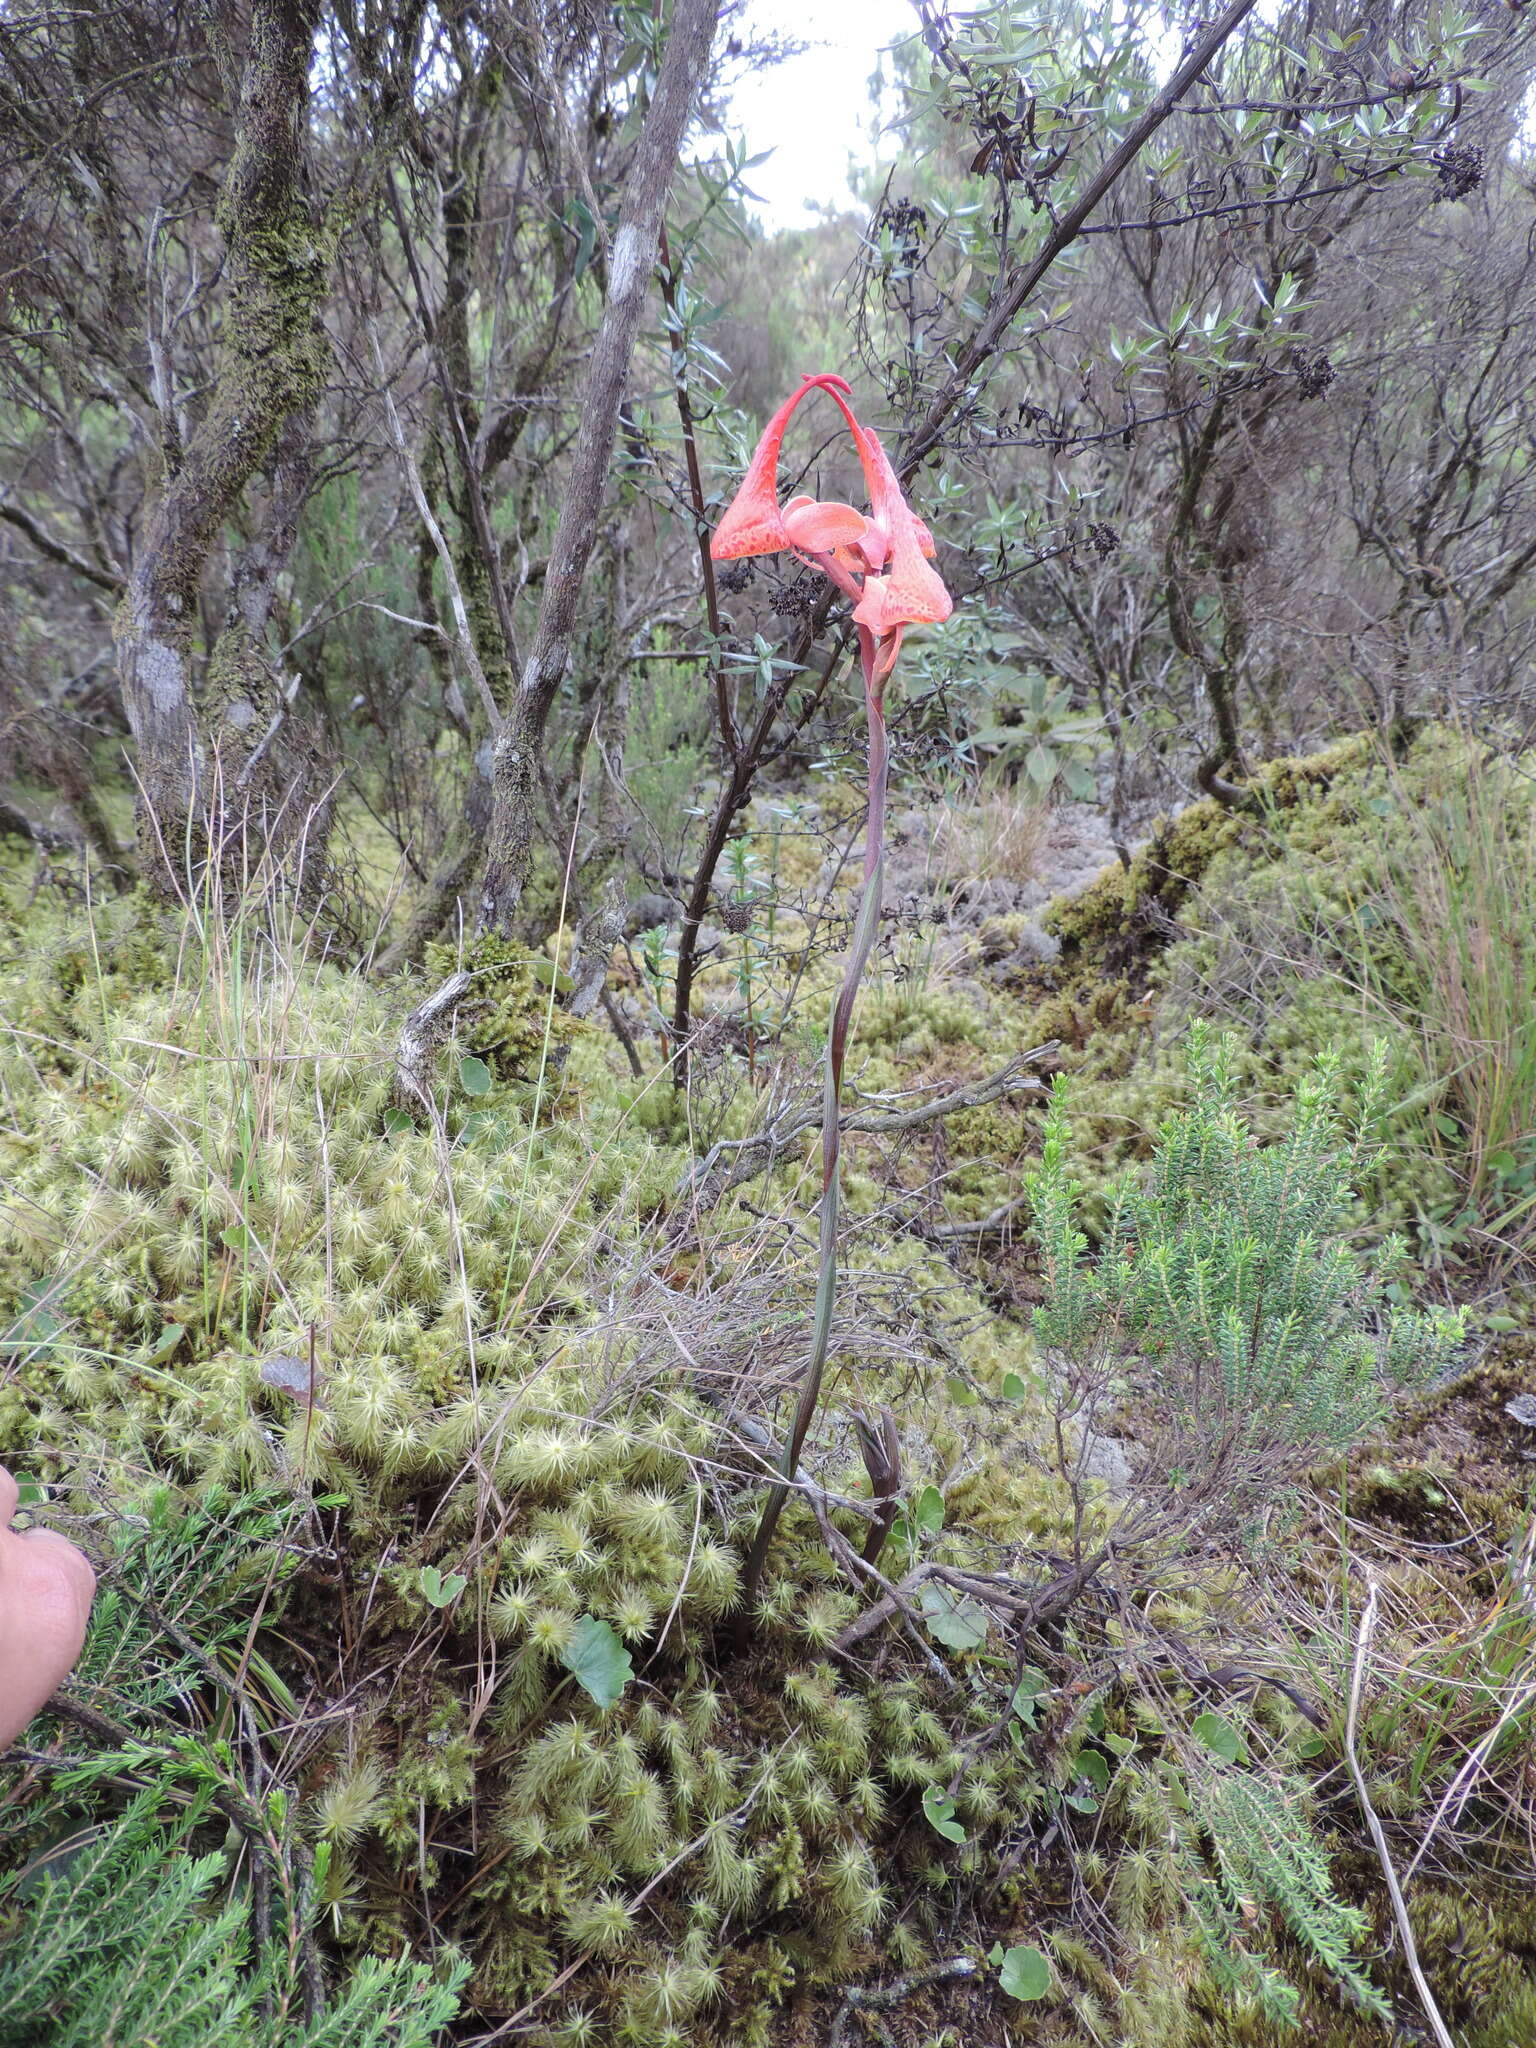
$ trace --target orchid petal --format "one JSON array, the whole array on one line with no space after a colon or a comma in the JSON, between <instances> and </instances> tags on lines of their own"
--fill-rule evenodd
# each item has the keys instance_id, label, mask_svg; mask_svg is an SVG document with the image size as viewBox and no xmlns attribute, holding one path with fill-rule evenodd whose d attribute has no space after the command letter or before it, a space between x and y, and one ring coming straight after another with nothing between
<instances>
[{"instance_id":1,"label":"orchid petal","mask_svg":"<svg viewBox=\"0 0 1536 2048\"><path fill-rule=\"evenodd\" d=\"M710 549L712 560L721 561L785 550L792 545L777 498L777 471L782 442L792 414L803 398L813 389L826 389L840 404L849 387L844 379L829 372L814 376L803 376L801 386L773 415L763 433L741 485L715 530Z\"/></svg>"},{"instance_id":2,"label":"orchid petal","mask_svg":"<svg viewBox=\"0 0 1536 2048\"><path fill-rule=\"evenodd\" d=\"M873 527L890 535L890 561L884 577L890 589L877 600L877 606L890 613L888 624L894 624L897 612L905 623L942 623L952 612L952 600L940 577L924 561L936 553L931 533L910 507L897 476L875 432L862 426L843 398L831 392L853 434L870 493Z\"/></svg>"},{"instance_id":3,"label":"orchid petal","mask_svg":"<svg viewBox=\"0 0 1536 2048\"><path fill-rule=\"evenodd\" d=\"M860 543L869 524L864 515L851 506L839 501L819 501L796 498L784 508L783 523L794 545L805 552L826 552Z\"/></svg>"}]
</instances>

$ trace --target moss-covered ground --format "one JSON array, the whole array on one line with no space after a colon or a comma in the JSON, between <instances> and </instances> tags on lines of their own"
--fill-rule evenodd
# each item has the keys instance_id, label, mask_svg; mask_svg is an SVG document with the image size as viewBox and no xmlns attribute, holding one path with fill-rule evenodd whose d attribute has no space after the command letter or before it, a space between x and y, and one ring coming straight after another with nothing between
<instances>
[{"instance_id":1,"label":"moss-covered ground","mask_svg":"<svg viewBox=\"0 0 1536 2048\"><path fill-rule=\"evenodd\" d=\"M1197 804L1047 921L1061 954L1000 984L963 956L885 976L862 1005L849 1075L877 1108L978 1080L1035 1045L1073 1079L1078 1168L1100 1210L1183 1088L1180 1042L1197 1015L1227 1026L1256 1128L1275 1129L1319 1048L1336 1053L1347 1093L1385 1036L1393 1075L1390 1145L1360 1197L1359 1244L1408 1233L1395 1290L1471 1300L1477 1340L1463 1375L1277 1509L1237 1558L1175 1559L1133 1592L1112 1582L1029 1645L1025 1708L1013 1648L948 1606L844 1645L868 1600L836 1553L864 1542L870 1493L850 1412L890 1408L901 1446L901 1514L880 1563L890 1577L921 1561L1032 1583L1115 1513L1107 1494L1082 1511L1060 1475L1027 1308L1040 1294L1020 1175L1039 1147L1040 1095L1020 1092L906 1133L853 1140L835 1378L807 1460L814 1502L787 1514L756 1615L740 1614L740 1572L814 1287L814 1136L702 1213L687 1192L696 1157L755 1128L768 1090L810 1084L817 1011L836 961L787 910L758 957L726 947L703 992L728 1007L755 973L758 1020L797 1006L781 1040L726 1034L682 1099L659 1071L637 1081L604 1027L565 1019L551 957L498 955L436 1061L437 1120L401 1108L392 1056L418 983L368 977L263 905L188 923L132 897L94 907L37 897L23 865L7 869L0 913L0 1450L103 1561L98 1634L143 1597L116 1567L150 1529L279 1512L229 1593L240 1620L201 1679L155 1695L156 1617L140 1672L87 1660L81 1699L144 1743L256 1744L286 1788L283 1827L326 1850L314 1910L324 1953L468 1957L464 2033L555 2044L903 2043L1365 2048L1394 2036L1268 1898L1230 1893L1249 1974L1222 1968L1202 1890L1220 1882L1212 1802L1256 1800L1229 1822L1240 1840L1292 1804L1332 1875L1346 1948L1408 2031L1419 2010L1342 1752L1362 1572L1384 1601L1358 1748L1399 1857L1433 1832L1410 1902L1423 1965L1466 2048L1536 2041L1529 1841L1533 1658L1529 1430L1504 1405L1535 1389L1524 1287L1533 1121L1498 1075L1526 1055L1519 1000L1536 946L1520 864L1533 850L1526 764L1484 762L1436 730L1395 763L1361 740L1262 773L1249 811ZM1447 903L1496 923L1438 980L1427 938ZM1242 1731L1242 1767L1221 1780L1188 1731L1203 1711ZM1038 1947L1051 1972L1043 1999L1010 1997L995 1956Z\"/></svg>"}]
</instances>

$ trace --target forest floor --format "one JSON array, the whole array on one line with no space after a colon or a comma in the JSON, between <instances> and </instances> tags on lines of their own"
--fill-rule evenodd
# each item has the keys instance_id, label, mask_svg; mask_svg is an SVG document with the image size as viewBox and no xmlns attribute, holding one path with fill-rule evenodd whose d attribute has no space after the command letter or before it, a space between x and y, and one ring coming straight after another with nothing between
<instances>
[{"instance_id":1,"label":"forest floor","mask_svg":"<svg viewBox=\"0 0 1536 2048\"><path fill-rule=\"evenodd\" d=\"M733 1616L761 1497L762 1446L799 1371L814 1284L815 1132L701 1208L696 1161L816 1094L816 1018L837 974L837 931L817 941L816 892L852 868L832 793L742 933L724 934L701 996L724 1020L685 1097L628 1071L606 1028L562 1026L548 957L512 959L441 1056L432 1126L392 1100L393 1045L417 985L310 960L269 910L189 936L138 902L50 901L20 869L9 878L4 928L0 1447L93 1547L109 1594L77 1685L97 1734L71 1736L93 1792L43 1796L37 1758L0 1849L19 1869L63 1828L107 1825L120 1785L278 1787L285 1802L245 1850L283 1874L324 1844L320 1927L294 1923L293 1954L463 1953L472 1967L459 2039L515 2023L550 2048L773 2042L780 2048L1274 2048L1430 2038L1358 1786L1408 1887L1418 1959L1461 2048L1536 2044L1536 1610L1531 1551L1536 1348L1531 1332L1531 953L1489 935L1536 932L1527 764L1472 761L1456 736L1430 731L1398 762L1361 740L1263 770L1253 808L1141 819L1123 860L1096 806L977 820L895 805L885 942L854 1039L843 1274L828 1396L804 1460L811 1512L786 1514L751 1629ZM1323 1054L1346 1113L1386 1076L1385 1147L1362 1150L1339 1245L1358 1266L1368 1351L1417 1303L1470 1310L1451 1373L1227 1526L1193 1536L1168 1510L1169 1398L1134 1351L1085 1402L1044 1354L1033 1317L1054 1295L1022 1192L1041 1159L1043 1077L1069 1076L1068 1160L1095 1244L1192 1099L1189 1053L1217 1033L1244 1131L1284 1146ZM865 1635L872 1595L853 1558L871 1512L862 1443L888 1409L901 1481L881 1582L912 1589ZM1169 1532L1015 1639L1013 1619L1091 1547L1145 1527ZM655 1012L633 950L618 955L618 998L641 1032ZM975 1100L925 1124L907 1109L957 1089ZM251 1756L230 1763L229 1712Z\"/></svg>"}]
</instances>

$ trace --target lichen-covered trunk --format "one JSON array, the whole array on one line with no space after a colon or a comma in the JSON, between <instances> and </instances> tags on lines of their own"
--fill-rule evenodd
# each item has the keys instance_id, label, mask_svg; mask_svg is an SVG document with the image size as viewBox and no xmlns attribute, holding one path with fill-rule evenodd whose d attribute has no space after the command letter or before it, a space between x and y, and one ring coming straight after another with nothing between
<instances>
[{"instance_id":1,"label":"lichen-covered trunk","mask_svg":"<svg viewBox=\"0 0 1536 2048\"><path fill-rule=\"evenodd\" d=\"M236 591L214 719L201 704L195 682L198 596L207 561L249 481L276 458L274 483L303 460L303 449L279 442L289 421L306 422L323 388L329 353L319 318L329 272L326 254L305 190L305 114L318 0L254 0L248 12L225 3L215 11L214 31L228 52L241 48L235 144L216 212L229 255L215 378L203 415L177 461L173 434L165 435L165 476L116 618L115 633L124 706L138 751L140 858L149 881L176 894L225 835L230 815L251 818L257 771L272 785L283 751L270 748L276 685L249 622L252 588L270 589L293 537L291 519L275 507L261 574ZM284 791L268 787L254 809L281 807Z\"/></svg>"}]
</instances>

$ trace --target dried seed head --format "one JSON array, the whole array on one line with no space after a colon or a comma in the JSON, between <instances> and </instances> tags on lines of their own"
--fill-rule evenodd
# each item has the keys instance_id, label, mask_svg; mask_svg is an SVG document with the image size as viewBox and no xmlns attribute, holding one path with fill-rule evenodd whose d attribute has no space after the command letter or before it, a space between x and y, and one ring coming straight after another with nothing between
<instances>
[{"instance_id":1,"label":"dried seed head","mask_svg":"<svg viewBox=\"0 0 1536 2048\"><path fill-rule=\"evenodd\" d=\"M1291 355L1291 365L1301 396L1310 399L1324 395L1336 379L1337 372L1328 356L1320 351L1310 353L1296 348Z\"/></svg>"},{"instance_id":2,"label":"dried seed head","mask_svg":"<svg viewBox=\"0 0 1536 2048\"><path fill-rule=\"evenodd\" d=\"M1433 154L1431 160L1437 172L1437 188L1433 196L1435 201L1461 199L1482 186L1484 175L1485 153L1482 146L1447 144Z\"/></svg>"}]
</instances>

